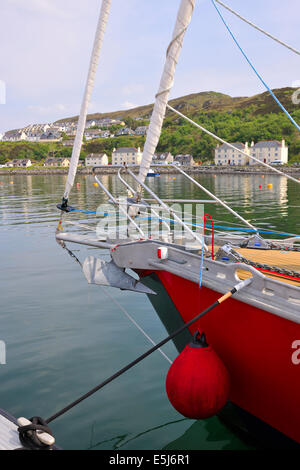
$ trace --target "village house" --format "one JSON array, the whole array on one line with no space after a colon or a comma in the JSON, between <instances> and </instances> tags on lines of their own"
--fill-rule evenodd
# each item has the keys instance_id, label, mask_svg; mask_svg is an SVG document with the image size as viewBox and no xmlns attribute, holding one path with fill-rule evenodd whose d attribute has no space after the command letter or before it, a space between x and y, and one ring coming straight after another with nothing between
<instances>
[{"instance_id":1,"label":"village house","mask_svg":"<svg viewBox=\"0 0 300 470\"><path fill-rule=\"evenodd\" d=\"M44 133L47 133L50 128L49 124L35 124L27 126L23 130L23 131L26 135L26 140L31 141L39 141L41 137Z\"/></svg>"},{"instance_id":2,"label":"village house","mask_svg":"<svg viewBox=\"0 0 300 470\"><path fill-rule=\"evenodd\" d=\"M84 131L84 136L87 141L89 140L106 137L108 136L108 137L110 136L110 132L108 131L103 131L100 129L89 129Z\"/></svg>"},{"instance_id":3,"label":"village house","mask_svg":"<svg viewBox=\"0 0 300 470\"><path fill-rule=\"evenodd\" d=\"M70 139L63 141L62 145L65 147L72 147L74 146L75 138L71 138L73 139Z\"/></svg>"},{"instance_id":4,"label":"village house","mask_svg":"<svg viewBox=\"0 0 300 470\"><path fill-rule=\"evenodd\" d=\"M285 142L285 140L279 141L260 141L255 144L252 141L251 146L251 155L256 158L261 162L271 164L284 164L288 163L288 147ZM254 160L250 159L250 165L255 165L260 164Z\"/></svg>"},{"instance_id":5,"label":"village house","mask_svg":"<svg viewBox=\"0 0 300 470\"><path fill-rule=\"evenodd\" d=\"M148 126L140 126L135 129L135 134L138 135L146 135L148 130Z\"/></svg>"},{"instance_id":6,"label":"village house","mask_svg":"<svg viewBox=\"0 0 300 470\"><path fill-rule=\"evenodd\" d=\"M65 133L67 137L74 138L76 136L76 132L77 128L73 127L69 127L66 131Z\"/></svg>"},{"instance_id":7,"label":"village house","mask_svg":"<svg viewBox=\"0 0 300 470\"><path fill-rule=\"evenodd\" d=\"M62 138L61 133L52 131L48 131L40 136L39 140L42 141L54 142L58 142L62 140Z\"/></svg>"},{"instance_id":8,"label":"village house","mask_svg":"<svg viewBox=\"0 0 300 470\"><path fill-rule=\"evenodd\" d=\"M154 154L153 159L153 163L162 164L166 164L173 163L174 159L173 155L169 152L164 153Z\"/></svg>"},{"instance_id":9,"label":"village house","mask_svg":"<svg viewBox=\"0 0 300 470\"><path fill-rule=\"evenodd\" d=\"M85 160L85 166L88 167L93 167L97 166L108 165L108 157L106 153L96 154L92 153L87 156Z\"/></svg>"},{"instance_id":10,"label":"village house","mask_svg":"<svg viewBox=\"0 0 300 470\"><path fill-rule=\"evenodd\" d=\"M100 131L100 137L103 138L107 138L114 137L114 134L111 134L110 131L106 130L106 131L101 130L103 131Z\"/></svg>"},{"instance_id":11,"label":"village house","mask_svg":"<svg viewBox=\"0 0 300 470\"><path fill-rule=\"evenodd\" d=\"M125 122L121 121L120 119L116 119L104 118L99 121L99 127L106 128L110 127L114 125L118 125L125 126Z\"/></svg>"},{"instance_id":12,"label":"village house","mask_svg":"<svg viewBox=\"0 0 300 470\"><path fill-rule=\"evenodd\" d=\"M5 165L8 167L12 167L16 168L17 167L26 168L32 166L32 163L30 159L14 159L10 161Z\"/></svg>"},{"instance_id":13,"label":"village house","mask_svg":"<svg viewBox=\"0 0 300 470\"><path fill-rule=\"evenodd\" d=\"M174 158L174 163L178 162L177 163L183 166L193 166L195 163L192 155L187 154L185 155L176 155Z\"/></svg>"},{"instance_id":14,"label":"village house","mask_svg":"<svg viewBox=\"0 0 300 470\"><path fill-rule=\"evenodd\" d=\"M134 131L130 128L123 128L125 129L120 129L114 134L117 136L126 135L131 136L135 135L135 131Z\"/></svg>"},{"instance_id":15,"label":"village house","mask_svg":"<svg viewBox=\"0 0 300 470\"><path fill-rule=\"evenodd\" d=\"M114 149L112 153L112 165L138 165L141 163L142 153L139 147L137 150L135 147L121 147L123 148Z\"/></svg>"},{"instance_id":16,"label":"village house","mask_svg":"<svg viewBox=\"0 0 300 470\"><path fill-rule=\"evenodd\" d=\"M104 128L108 128L114 125L120 125L124 126L125 124L124 122L118 119L104 118L101 119L89 120L86 122L86 129L89 129L95 127Z\"/></svg>"},{"instance_id":17,"label":"village house","mask_svg":"<svg viewBox=\"0 0 300 470\"><path fill-rule=\"evenodd\" d=\"M231 143L237 150L233 149L228 145L224 144L217 146L215 150L215 165L245 165L249 164L249 157L240 152L241 151L249 155L250 153L248 142L244 144L240 142Z\"/></svg>"},{"instance_id":18,"label":"village house","mask_svg":"<svg viewBox=\"0 0 300 470\"><path fill-rule=\"evenodd\" d=\"M46 159L43 166L46 167L61 167L68 168L70 164L70 160L67 158L53 158L51 157Z\"/></svg>"},{"instance_id":19,"label":"village house","mask_svg":"<svg viewBox=\"0 0 300 470\"><path fill-rule=\"evenodd\" d=\"M17 129L19 130L10 131L6 132L3 137L3 141L18 141L27 140L27 134L22 130L24 129Z\"/></svg>"}]
</instances>

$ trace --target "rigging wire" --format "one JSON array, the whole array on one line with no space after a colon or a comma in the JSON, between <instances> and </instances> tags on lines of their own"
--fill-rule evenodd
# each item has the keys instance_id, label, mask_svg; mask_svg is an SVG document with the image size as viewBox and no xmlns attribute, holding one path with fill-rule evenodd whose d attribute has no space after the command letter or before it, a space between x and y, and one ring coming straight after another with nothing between
<instances>
[{"instance_id":1,"label":"rigging wire","mask_svg":"<svg viewBox=\"0 0 300 470\"><path fill-rule=\"evenodd\" d=\"M151 348L111 376L83 395L48 418L45 422L48 424L64 414L88 398L126 372L142 361L153 353L158 349L163 346L188 328L201 318L231 297L236 293L250 285L252 281L252 278L247 278L237 284L229 291L200 313L183 325L160 342Z\"/></svg>"},{"instance_id":2,"label":"rigging wire","mask_svg":"<svg viewBox=\"0 0 300 470\"><path fill-rule=\"evenodd\" d=\"M211 1L222 21L232 38L242 54L254 72L265 87L279 106L289 119L300 132L300 127L297 123L285 108L261 76L256 69L243 49L240 45L235 36L228 25L220 11L215 2L215 0L211 0Z\"/></svg>"},{"instance_id":3,"label":"rigging wire","mask_svg":"<svg viewBox=\"0 0 300 470\"><path fill-rule=\"evenodd\" d=\"M267 163L261 161L255 157L250 154L248 154L242 150L237 148L223 139L219 137L191 119L186 116L179 111L168 104L167 107L175 113L201 130L215 139L249 158L270 169L274 172L275 172L299 184L300 184L300 180L298 180L295 178L273 167Z\"/></svg>"},{"instance_id":4,"label":"rigging wire","mask_svg":"<svg viewBox=\"0 0 300 470\"><path fill-rule=\"evenodd\" d=\"M299 55L300 55L300 51L299 51L293 47L282 41L277 38L258 26L253 23L235 11L225 4L219 0L215 0L215 1L240 19L257 30L264 34L271 39L283 46L295 53Z\"/></svg>"},{"instance_id":5,"label":"rigging wire","mask_svg":"<svg viewBox=\"0 0 300 470\"><path fill-rule=\"evenodd\" d=\"M154 341L143 329L131 316L127 311L108 291L101 286L100 287L101 289L108 298L120 309L133 324L146 338L153 346L156 346L156 343ZM159 347L158 350L163 357L171 364L173 362Z\"/></svg>"},{"instance_id":6,"label":"rigging wire","mask_svg":"<svg viewBox=\"0 0 300 470\"><path fill-rule=\"evenodd\" d=\"M261 233L266 234L286 236L293 237L299 237L298 234L268 230L255 229L257 230L244 227L238 227L218 225L214 225L214 227L219 229L237 231L253 233ZM178 223L176 221L171 219L167 219L147 217L143 217L137 216L136 219L145 219L150 220L150 219L159 221L164 220L174 224ZM195 227L202 227L203 225L202 223L190 222L187 221L186 224ZM107 213L106 215L116 216L120 217L124 217L126 216L111 213L111 214ZM70 213L79 213L81 212L80 208L69 212ZM212 225L206 225L207 228L212 228ZM93 212L93 214L97 215L97 212ZM284 176L288 175L283 174Z\"/></svg>"}]
</instances>

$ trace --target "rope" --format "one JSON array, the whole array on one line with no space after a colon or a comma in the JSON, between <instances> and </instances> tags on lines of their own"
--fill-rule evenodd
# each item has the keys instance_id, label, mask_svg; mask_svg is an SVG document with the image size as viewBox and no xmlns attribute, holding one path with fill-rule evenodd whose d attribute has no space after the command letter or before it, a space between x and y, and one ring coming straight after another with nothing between
<instances>
[{"instance_id":1,"label":"rope","mask_svg":"<svg viewBox=\"0 0 300 470\"><path fill-rule=\"evenodd\" d=\"M214 223L212 217L211 218L210 214L205 214L203 220L203 235L205 235L205 223L207 218L209 218L211 220L212 234L212 260L214 260Z\"/></svg>"},{"instance_id":2,"label":"rope","mask_svg":"<svg viewBox=\"0 0 300 470\"><path fill-rule=\"evenodd\" d=\"M300 52L291 46L280 40L253 23L248 20L232 9L219 0L214 0L218 3L233 14L246 23L262 33L276 42L280 44L295 53L299 55L300 55Z\"/></svg>"},{"instance_id":3,"label":"rope","mask_svg":"<svg viewBox=\"0 0 300 470\"><path fill-rule=\"evenodd\" d=\"M105 380L85 394L80 397L47 419L46 422L48 424L64 414L89 397L94 394L108 384L142 361L186 329L188 328L202 317L219 305L228 299L237 292L246 287L252 282L252 278L249 278L240 282L224 295L217 300L215 302L182 326L170 335L147 351L138 357L133 361Z\"/></svg>"},{"instance_id":4,"label":"rope","mask_svg":"<svg viewBox=\"0 0 300 470\"><path fill-rule=\"evenodd\" d=\"M200 288L202 287L203 269L204 255L204 248L203 250L204 244L202 244L201 253L200 270L199 289Z\"/></svg>"},{"instance_id":5,"label":"rope","mask_svg":"<svg viewBox=\"0 0 300 470\"><path fill-rule=\"evenodd\" d=\"M119 308L126 316L136 327L148 340L154 346L156 346L156 344L153 340L142 328L131 316L121 304L112 296L111 296L107 290L100 286L102 290L109 299L119 307ZM159 347L158 350L165 359L172 365L172 361Z\"/></svg>"},{"instance_id":6,"label":"rope","mask_svg":"<svg viewBox=\"0 0 300 470\"><path fill-rule=\"evenodd\" d=\"M213 5L229 33L237 46L252 69L262 83L285 114L298 130L299 131L300 131L300 127L285 108L261 76L256 69L242 48L222 15L216 4L214 0L211 0Z\"/></svg>"},{"instance_id":7,"label":"rope","mask_svg":"<svg viewBox=\"0 0 300 470\"><path fill-rule=\"evenodd\" d=\"M50 436L54 436L51 430L47 424L45 420L40 417L34 417L29 420L30 424L23 426L18 426L19 438L21 443L25 449L34 450L51 450L53 446L44 444L37 436L37 431L49 434Z\"/></svg>"}]
</instances>

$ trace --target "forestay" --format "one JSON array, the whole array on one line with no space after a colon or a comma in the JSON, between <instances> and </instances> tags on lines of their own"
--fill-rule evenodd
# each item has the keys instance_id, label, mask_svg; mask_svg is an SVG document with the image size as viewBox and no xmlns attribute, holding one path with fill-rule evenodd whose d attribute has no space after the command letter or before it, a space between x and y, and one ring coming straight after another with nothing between
<instances>
[{"instance_id":1,"label":"forestay","mask_svg":"<svg viewBox=\"0 0 300 470\"><path fill-rule=\"evenodd\" d=\"M94 43L89 69L88 76L83 99L78 124L77 131L72 154L69 171L64 194L64 199L67 200L71 189L74 183L81 150L87 115L95 80L97 68L99 63L100 54L107 23L110 10L111 0L103 0Z\"/></svg>"}]
</instances>

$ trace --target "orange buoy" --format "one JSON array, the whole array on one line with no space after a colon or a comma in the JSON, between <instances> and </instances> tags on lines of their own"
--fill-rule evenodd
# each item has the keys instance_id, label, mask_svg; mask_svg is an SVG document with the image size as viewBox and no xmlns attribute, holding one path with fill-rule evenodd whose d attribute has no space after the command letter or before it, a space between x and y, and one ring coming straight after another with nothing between
<instances>
[{"instance_id":1,"label":"orange buoy","mask_svg":"<svg viewBox=\"0 0 300 470\"><path fill-rule=\"evenodd\" d=\"M13 185L15 183L12 181L8 184Z\"/></svg>"},{"instance_id":2,"label":"orange buoy","mask_svg":"<svg viewBox=\"0 0 300 470\"><path fill-rule=\"evenodd\" d=\"M229 392L229 375L225 366L213 349L206 343L206 339L204 333L200 334L197 330L192 342L186 346L170 367L166 381L166 389L169 400L174 408L184 416L193 419L205 419L218 413L224 406L228 400Z\"/></svg>"}]
</instances>

